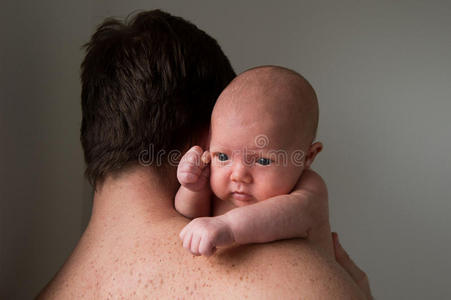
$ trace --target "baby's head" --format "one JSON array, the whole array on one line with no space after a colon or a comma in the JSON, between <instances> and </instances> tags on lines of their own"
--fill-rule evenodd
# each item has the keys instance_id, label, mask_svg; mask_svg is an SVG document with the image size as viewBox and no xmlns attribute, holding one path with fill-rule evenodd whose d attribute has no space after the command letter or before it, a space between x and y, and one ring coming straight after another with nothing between
<instances>
[{"instance_id":1,"label":"baby's head","mask_svg":"<svg viewBox=\"0 0 451 300\"><path fill-rule=\"evenodd\" d=\"M221 94L212 112L210 150L212 156L210 181L213 192L221 199L230 201L236 206L248 205L275 196L291 192L305 168L309 167L316 155L323 148L320 143L312 143L315 137L318 121L318 105L315 93L310 84L300 75L286 68L271 66L252 68L237 76Z\"/></svg>"}]
</instances>

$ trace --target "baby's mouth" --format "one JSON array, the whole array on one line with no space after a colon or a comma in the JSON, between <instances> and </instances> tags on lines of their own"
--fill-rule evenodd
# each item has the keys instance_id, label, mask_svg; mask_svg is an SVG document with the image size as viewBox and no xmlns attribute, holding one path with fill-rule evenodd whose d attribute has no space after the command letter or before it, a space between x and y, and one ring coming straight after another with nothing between
<instances>
[{"instance_id":1,"label":"baby's mouth","mask_svg":"<svg viewBox=\"0 0 451 300\"><path fill-rule=\"evenodd\" d=\"M252 200L254 200L253 199L252 195L242 192L236 191L231 193L232 198L239 201L248 202Z\"/></svg>"}]
</instances>

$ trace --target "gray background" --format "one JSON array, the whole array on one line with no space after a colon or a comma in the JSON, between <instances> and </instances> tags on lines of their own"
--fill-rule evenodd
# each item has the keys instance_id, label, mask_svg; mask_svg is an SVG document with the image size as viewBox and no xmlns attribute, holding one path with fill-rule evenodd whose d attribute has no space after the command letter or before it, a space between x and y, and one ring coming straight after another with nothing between
<instances>
[{"instance_id":1,"label":"gray background","mask_svg":"<svg viewBox=\"0 0 451 300\"><path fill-rule=\"evenodd\" d=\"M444 1L373 1L300 1L272 3L231 1L224 2L196 1L82 1L32 1L2 2L0 12L0 142L0 213L0 299L30 299L55 273L73 249L89 217L91 191L83 178L83 161L79 142L80 104L79 65L83 56L80 48L105 16L124 17L136 9L160 8L190 20L216 38L238 72L257 65L276 64L295 69L309 79L317 91L320 102L320 125L318 139L326 145L314 166L326 180L329 188L331 220L334 230L339 232L343 244L355 260L369 275L373 292L377 299L442 299L451 297L449 286L451 239L448 231L451 208L449 191L451 163L451 121L447 118L451 110L451 5Z\"/></svg>"}]
</instances>

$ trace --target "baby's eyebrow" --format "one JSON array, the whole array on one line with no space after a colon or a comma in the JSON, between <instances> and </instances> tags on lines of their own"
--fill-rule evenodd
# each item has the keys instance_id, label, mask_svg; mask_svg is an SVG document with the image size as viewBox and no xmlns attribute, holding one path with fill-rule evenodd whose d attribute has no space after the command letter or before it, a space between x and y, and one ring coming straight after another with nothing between
<instances>
[{"instance_id":1,"label":"baby's eyebrow","mask_svg":"<svg viewBox=\"0 0 451 300\"><path fill-rule=\"evenodd\" d=\"M225 153L221 151L210 151L210 153L212 156L216 156L221 153Z\"/></svg>"},{"instance_id":2,"label":"baby's eyebrow","mask_svg":"<svg viewBox=\"0 0 451 300\"><path fill-rule=\"evenodd\" d=\"M220 146L215 146L211 147L210 145L209 151L212 152L218 152L223 151L227 148Z\"/></svg>"},{"instance_id":3,"label":"baby's eyebrow","mask_svg":"<svg viewBox=\"0 0 451 300\"><path fill-rule=\"evenodd\" d=\"M212 156L216 156L220 153L229 154L230 151L222 147L213 147L215 148L210 148L209 150Z\"/></svg>"}]
</instances>

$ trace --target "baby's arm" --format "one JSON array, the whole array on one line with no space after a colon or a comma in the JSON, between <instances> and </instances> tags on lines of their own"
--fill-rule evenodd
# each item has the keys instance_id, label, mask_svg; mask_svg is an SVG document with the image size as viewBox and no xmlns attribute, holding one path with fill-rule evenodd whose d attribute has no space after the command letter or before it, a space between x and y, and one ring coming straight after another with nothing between
<instances>
[{"instance_id":1,"label":"baby's arm","mask_svg":"<svg viewBox=\"0 0 451 300\"><path fill-rule=\"evenodd\" d=\"M177 177L181 185L175 197L175 209L181 214L188 218L195 218L203 216L209 216L210 214L211 196L212 194L209 183L209 156L208 152L204 152L199 146L194 146L183 156L177 169Z\"/></svg>"},{"instance_id":2,"label":"baby's arm","mask_svg":"<svg viewBox=\"0 0 451 300\"><path fill-rule=\"evenodd\" d=\"M326 185L319 175L310 169L306 169L303 174L294 191L287 195L276 196L266 200L250 205L233 209L223 215L225 222L230 226L235 242L239 244L260 243L289 238L308 238L317 233L324 223L328 223L327 190Z\"/></svg>"},{"instance_id":3,"label":"baby's arm","mask_svg":"<svg viewBox=\"0 0 451 300\"><path fill-rule=\"evenodd\" d=\"M183 241L183 247L187 249L196 255L204 255L209 256L213 254L218 246L228 246L235 242L239 244L260 243L295 237L307 238L316 244L321 244L322 249L331 249L330 231L328 217L327 190L325 183L317 173L310 169L306 169L293 192L287 195L280 195L251 205L235 208L223 215L212 217L204 217L195 219L181 230L180 237Z\"/></svg>"}]
</instances>

